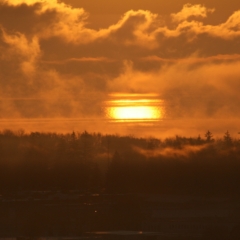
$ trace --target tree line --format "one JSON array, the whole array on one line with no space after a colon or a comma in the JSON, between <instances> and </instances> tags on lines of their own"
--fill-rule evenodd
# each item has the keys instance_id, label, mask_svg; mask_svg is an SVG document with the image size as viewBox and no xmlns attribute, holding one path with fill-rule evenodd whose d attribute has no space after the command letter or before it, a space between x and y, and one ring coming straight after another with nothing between
<instances>
[{"instance_id":1,"label":"tree line","mask_svg":"<svg viewBox=\"0 0 240 240\"><path fill-rule=\"evenodd\" d=\"M215 139L211 131L206 131L204 136L191 137L177 136L161 139L151 137L145 138L140 138L132 136L125 136L83 132L74 132L65 134L37 132L26 133L22 130L17 131L3 130L0 133L0 193L22 191L59 191L78 190L83 193L134 193L175 194L235 195L240 194L240 140L232 138L228 130L221 138Z\"/></svg>"}]
</instances>

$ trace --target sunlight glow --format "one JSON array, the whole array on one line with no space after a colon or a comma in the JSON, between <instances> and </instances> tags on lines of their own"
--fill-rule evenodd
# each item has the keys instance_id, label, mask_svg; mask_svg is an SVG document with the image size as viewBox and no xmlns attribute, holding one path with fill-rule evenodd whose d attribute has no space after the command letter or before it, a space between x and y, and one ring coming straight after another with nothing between
<instances>
[{"instance_id":1,"label":"sunlight glow","mask_svg":"<svg viewBox=\"0 0 240 240\"><path fill-rule=\"evenodd\" d=\"M136 122L157 121L163 118L164 113L163 102L162 100L158 99L158 95L154 94L110 94L110 100L106 102L106 115L108 119L115 121L132 122Z\"/></svg>"},{"instance_id":2,"label":"sunlight glow","mask_svg":"<svg viewBox=\"0 0 240 240\"><path fill-rule=\"evenodd\" d=\"M141 120L148 119L159 119L161 116L160 112L157 107L145 106L128 106L122 107L113 107L109 108L109 114L111 118L118 119L126 120L127 119L143 119Z\"/></svg>"}]
</instances>

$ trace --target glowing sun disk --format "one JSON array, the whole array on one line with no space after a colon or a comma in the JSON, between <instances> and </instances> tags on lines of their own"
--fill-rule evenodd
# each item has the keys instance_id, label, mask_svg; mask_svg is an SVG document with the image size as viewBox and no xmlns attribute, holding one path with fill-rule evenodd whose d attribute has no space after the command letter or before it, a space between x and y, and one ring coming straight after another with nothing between
<instances>
[{"instance_id":1,"label":"glowing sun disk","mask_svg":"<svg viewBox=\"0 0 240 240\"><path fill-rule=\"evenodd\" d=\"M128 119L142 120L147 119L152 119L152 120L161 118L161 113L158 107L150 106L118 106L114 107L110 107L108 113L109 113L109 117L115 119L127 120Z\"/></svg>"}]
</instances>

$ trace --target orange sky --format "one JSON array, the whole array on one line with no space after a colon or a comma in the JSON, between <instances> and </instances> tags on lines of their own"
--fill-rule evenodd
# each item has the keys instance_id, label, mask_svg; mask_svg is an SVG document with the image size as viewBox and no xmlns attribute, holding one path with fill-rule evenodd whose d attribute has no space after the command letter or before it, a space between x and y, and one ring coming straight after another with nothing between
<instances>
[{"instance_id":1,"label":"orange sky","mask_svg":"<svg viewBox=\"0 0 240 240\"><path fill-rule=\"evenodd\" d=\"M202 134L210 128L213 133L221 135L228 130L235 136L239 132L240 102L240 6L238 1L181 1L129 0L124 3L116 0L109 1L105 0L67 0L60 2L53 0L46 1L36 0L0 0L0 128L24 128L28 130L65 131L108 131L134 135L139 128L144 135L156 134L162 136L178 134L193 135ZM104 115L104 104L108 99L109 94L118 92L123 93L155 93L165 102L166 118L155 125L109 124Z\"/></svg>"}]
</instances>

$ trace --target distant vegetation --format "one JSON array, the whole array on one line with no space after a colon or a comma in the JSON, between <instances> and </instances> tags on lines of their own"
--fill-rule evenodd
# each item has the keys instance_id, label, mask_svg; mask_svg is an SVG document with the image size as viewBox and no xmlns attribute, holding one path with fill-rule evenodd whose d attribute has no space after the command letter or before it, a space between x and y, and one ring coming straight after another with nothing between
<instances>
[{"instance_id":1,"label":"distant vegetation","mask_svg":"<svg viewBox=\"0 0 240 240\"><path fill-rule=\"evenodd\" d=\"M16 191L35 191L42 190L57 191L79 190L83 193L144 193L177 194L236 195L240 194L240 139L233 139L228 131L219 139L214 139L213 135L209 130L203 137L190 138L179 136L164 139L148 138L138 138L131 136L105 135L98 133L87 133L89 132L62 134L33 132L26 135L22 129L16 132L9 130L2 130L0 134L0 193Z\"/></svg>"}]
</instances>

